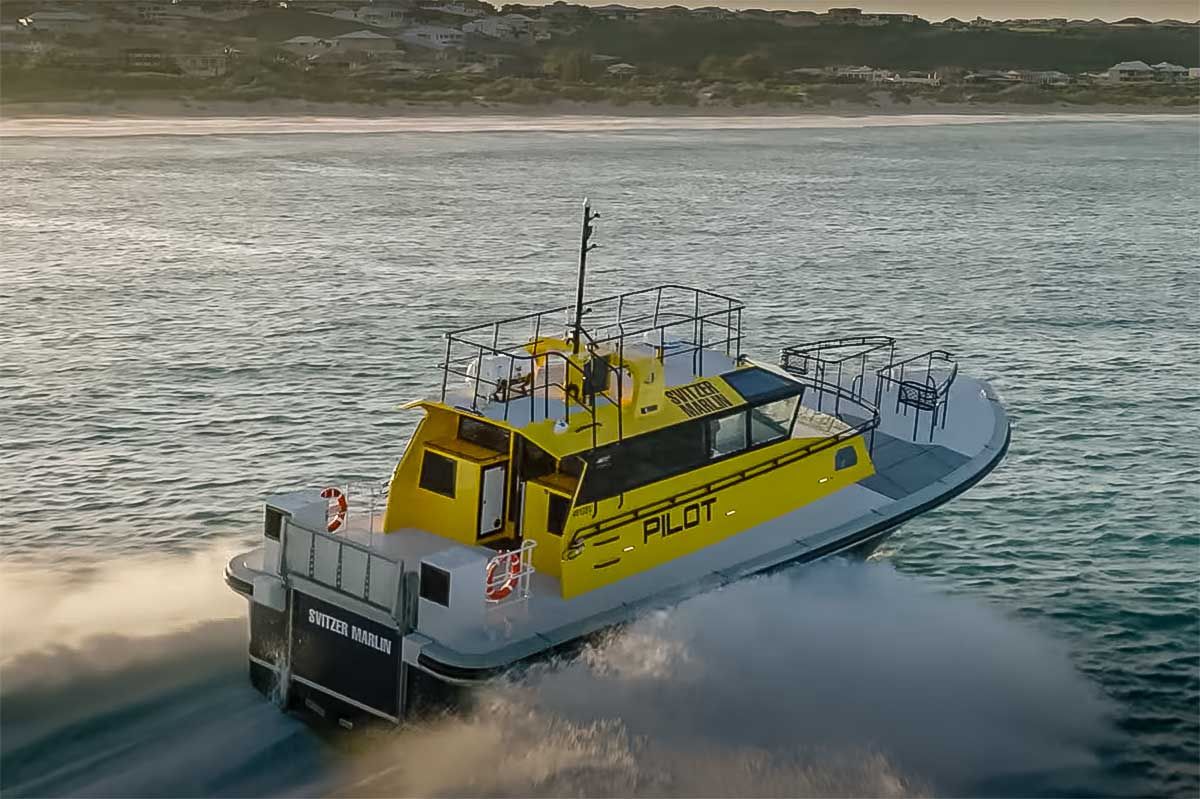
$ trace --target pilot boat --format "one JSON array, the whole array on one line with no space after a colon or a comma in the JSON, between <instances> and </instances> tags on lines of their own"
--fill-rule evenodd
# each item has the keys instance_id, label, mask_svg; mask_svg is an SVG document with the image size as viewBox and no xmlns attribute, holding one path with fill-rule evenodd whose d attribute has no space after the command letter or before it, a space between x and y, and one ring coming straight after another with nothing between
<instances>
[{"instance_id":1,"label":"pilot boat","mask_svg":"<svg viewBox=\"0 0 1200 799\"><path fill-rule=\"evenodd\" d=\"M574 304L482 324L445 334L440 393L404 406L422 415L391 477L380 483L315 487L266 497L260 545L227 564L226 583L249 600L249 667L252 684L278 701L349 727L371 716L398 724L431 698L571 649L600 631L756 573L845 553L867 556L905 521L936 508L974 485L1001 463L1011 438L1007 415L989 383L960 373L952 354L941 349L903 355L895 338L882 335L849 335L785 347L773 363L743 354L743 303L728 295L682 285L662 285L584 302L586 263L596 215L585 203Z\"/></svg>"}]
</instances>

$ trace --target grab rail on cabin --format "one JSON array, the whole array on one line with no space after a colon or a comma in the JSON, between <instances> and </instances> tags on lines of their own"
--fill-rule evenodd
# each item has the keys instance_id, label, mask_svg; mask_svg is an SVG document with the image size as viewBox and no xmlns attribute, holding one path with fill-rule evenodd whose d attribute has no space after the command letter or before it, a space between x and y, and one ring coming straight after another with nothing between
<instances>
[{"instance_id":1,"label":"grab rail on cabin","mask_svg":"<svg viewBox=\"0 0 1200 799\"><path fill-rule=\"evenodd\" d=\"M567 558L576 557L587 540L643 518L660 514L682 504L687 504L750 479L794 463L850 439L873 431L880 423L879 409L860 397L855 397L845 387L806 376L797 378L807 388L836 395L859 410L863 415L853 414L854 424L847 422L843 428L824 438L812 441L802 447L753 464L736 472L629 510L576 530L565 548Z\"/></svg>"},{"instance_id":2,"label":"grab rail on cabin","mask_svg":"<svg viewBox=\"0 0 1200 799\"><path fill-rule=\"evenodd\" d=\"M562 401L563 420L570 425L573 404L588 413L595 448L598 444L596 406L598 397L620 406L626 401L623 374L627 346L651 347L660 361L690 355L692 374L703 375L705 352L723 350L734 361L740 356L742 303L732 298L700 289L671 284L663 285L592 301L585 312L590 324L582 330L590 358L585 364L603 364L609 388L581 394L574 388L596 383L595 377L563 351L528 347L546 336L567 328L572 306L531 313L446 333L441 401L446 402L452 375L464 379L471 388L470 411L480 413L480 401L502 403L504 421L509 421L514 401L528 399L530 420L537 419L540 400L542 418L551 418L551 401ZM623 440L623 421L618 413L617 441ZM549 318L562 313L561 323ZM485 362L490 373L485 378ZM493 367L499 363L499 375Z\"/></svg>"}]
</instances>

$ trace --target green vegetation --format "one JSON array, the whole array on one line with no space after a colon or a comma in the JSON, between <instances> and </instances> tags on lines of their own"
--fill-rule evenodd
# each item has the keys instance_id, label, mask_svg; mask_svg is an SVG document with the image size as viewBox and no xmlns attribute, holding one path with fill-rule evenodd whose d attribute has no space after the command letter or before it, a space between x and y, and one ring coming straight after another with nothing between
<instances>
[{"instance_id":1,"label":"green vegetation","mask_svg":"<svg viewBox=\"0 0 1200 799\"><path fill-rule=\"evenodd\" d=\"M918 23L865 27L834 25L791 27L756 18L705 19L686 12L649 15L627 22L606 20L586 10L542 40L515 42L469 36L464 51L438 52L403 43L404 51L314 60L280 45L293 36L331 37L370 26L303 10L274 7L230 21L197 20L185 30L128 25L115 33L8 36L0 49L0 102L98 102L142 98L194 102L275 98L372 104L387 102L538 105L559 101L681 107L768 105L784 108L827 107L835 104L924 106L939 104L1116 105L1197 108L1198 83L1115 85L1081 78L1061 87L965 80L971 71L989 69L1052 69L1074 74L1105 69L1119 61L1134 59L1192 64L1198 51L1196 27L1083 27L1048 31L958 30ZM852 82L820 68L863 63L882 70L938 72L941 85ZM221 67L204 75L184 68L177 54L221 54ZM463 21L435 12L415 12L413 22L449 24ZM616 61L631 65L612 74L609 69ZM396 30L374 29L387 36Z\"/></svg>"},{"instance_id":2,"label":"green vegetation","mask_svg":"<svg viewBox=\"0 0 1200 799\"><path fill-rule=\"evenodd\" d=\"M654 71L676 69L702 74L706 63L736 64L739 59L754 58L742 66L775 74L794 68L860 64L895 70L938 70L950 64L965 69L1055 69L1070 73L1103 70L1120 61L1139 59L1193 65L1197 58L1198 41L1196 28L1081 28L1049 33L989 29L956 31L923 24L895 24L878 27L826 26L790 28L767 21L734 19L714 21L681 16L630 22L598 21L583 28L561 44L611 55Z\"/></svg>"}]
</instances>

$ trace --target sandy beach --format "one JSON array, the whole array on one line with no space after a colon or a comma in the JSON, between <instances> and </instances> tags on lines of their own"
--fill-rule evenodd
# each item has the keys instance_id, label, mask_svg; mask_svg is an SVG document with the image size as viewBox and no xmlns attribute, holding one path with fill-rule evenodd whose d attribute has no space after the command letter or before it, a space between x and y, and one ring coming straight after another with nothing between
<instances>
[{"instance_id":1,"label":"sandy beach","mask_svg":"<svg viewBox=\"0 0 1200 799\"><path fill-rule=\"evenodd\" d=\"M469 104L394 102L380 104L328 103L280 99L251 102L135 99L110 102L7 103L0 107L0 136L194 135L309 132L354 133L414 131L597 130L690 128L849 127L937 124L972 124L1060 119L1173 118L1198 111L1152 105L1044 105L937 103L929 102L861 104L836 102L826 106L718 105L695 107L558 102L536 106L479 102Z\"/></svg>"}]
</instances>

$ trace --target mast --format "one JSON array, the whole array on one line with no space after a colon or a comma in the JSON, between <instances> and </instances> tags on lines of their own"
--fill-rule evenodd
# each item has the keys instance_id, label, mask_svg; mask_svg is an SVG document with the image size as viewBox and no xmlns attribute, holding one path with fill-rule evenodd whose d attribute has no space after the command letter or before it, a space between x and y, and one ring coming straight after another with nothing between
<instances>
[{"instance_id":1,"label":"mast","mask_svg":"<svg viewBox=\"0 0 1200 799\"><path fill-rule=\"evenodd\" d=\"M587 253L598 245L589 243L594 229L591 223L600 216L598 212L591 212L589 201L585 198L583 208L583 215L578 274L576 305L572 338L572 355L578 355L581 350L583 305Z\"/></svg>"}]
</instances>

